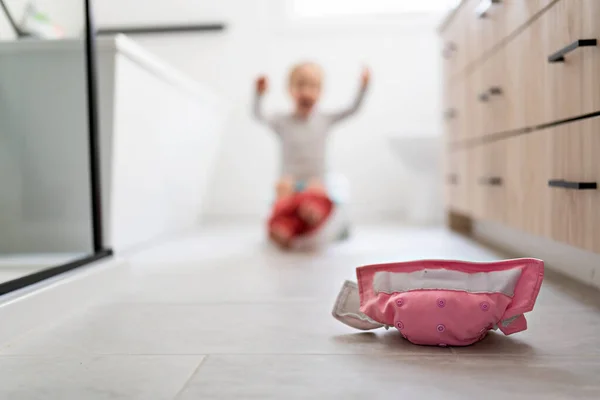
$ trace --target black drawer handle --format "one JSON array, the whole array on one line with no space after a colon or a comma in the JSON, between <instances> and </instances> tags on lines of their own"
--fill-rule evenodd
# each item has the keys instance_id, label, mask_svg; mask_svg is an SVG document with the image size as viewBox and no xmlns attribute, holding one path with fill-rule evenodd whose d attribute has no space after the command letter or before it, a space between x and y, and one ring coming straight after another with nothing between
<instances>
[{"instance_id":1,"label":"black drawer handle","mask_svg":"<svg viewBox=\"0 0 600 400\"><path fill-rule=\"evenodd\" d=\"M491 96L497 96L502 95L503 91L502 88L496 86L492 86L494 87L491 87L486 91L482 93L478 96L478 98L481 102L485 102L489 101Z\"/></svg>"},{"instance_id":2,"label":"black drawer handle","mask_svg":"<svg viewBox=\"0 0 600 400\"><path fill-rule=\"evenodd\" d=\"M501 177L484 177L479 179L480 186L481 185L498 186L502 186L503 181Z\"/></svg>"},{"instance_id":3,"label":"black drawer handle","mask_svg":"<svg viewBox=\"0 0 600 400\"><path fill-rule=\"evenodd\" d=\"M478 18L483 18L487 17L488 12L494 4L498 4L502 1L500 0L482 0L477 7L476 6L475 12Z\"/></svg>"},{"instance_id":4,"label":"black drawer handle","mask_svg":"<svg viewBox=\"0 0 600 400\"><path fill-rule=\"evenodd\" d=\"M581 39L572 43L548 57L548 63L557 63L565 61L565 55L581 47L592 47L597 46L597 39Z\"/></svg>"},{"instance_id":5,"label":"black drawer handle","mask_svg":"<svg viewBox=\"0 0 600 400\"><path fill-rule=\"evenodd\" d=\"M499 87L493 86L495 87L490 87L489 92L489 94L493 96L496 95L502 95L503 93L502 89Z\"/></svg>"},{"instance_id":6,"label":"black drawer handle","mask_svg":"<svg viewBox=\"0 0 600 400\"><path fill-rule=\"evenodd\" d=\"M562 188L576 190L597 190L597 182L580 182L561 180L548 180L548 187Z\"/></svg>"},{"instance_id":7,"label":"black drawer handle","mask_svg":"<svg viewBox=\"0 0 600 400\"><path fill-rule=\"evenodd\" d=\"M491 96L498 96L503 94L503 91L501 87L495 86L491 86L488 90L484 92L479 95L479 99L482 101L487 101L489 100Z\"/></svg>"}]
</instances>

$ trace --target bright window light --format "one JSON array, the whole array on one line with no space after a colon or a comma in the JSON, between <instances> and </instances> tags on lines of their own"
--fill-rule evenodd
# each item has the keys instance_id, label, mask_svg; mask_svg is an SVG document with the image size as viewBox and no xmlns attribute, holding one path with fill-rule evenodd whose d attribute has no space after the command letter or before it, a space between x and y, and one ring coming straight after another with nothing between
<instances>
[{"instance_id":1,"label":"bright window light","mask_svg":"<svg viewBox=\"0 0 600 400\"><path fill-rule=\"evenodd\" d=\"M303 18L324 17L353 16L381 14L387 15L394 14L443 12L456 6L461 0L291 0L293 13L297 17Z\"/></svg>"}]
</instances>

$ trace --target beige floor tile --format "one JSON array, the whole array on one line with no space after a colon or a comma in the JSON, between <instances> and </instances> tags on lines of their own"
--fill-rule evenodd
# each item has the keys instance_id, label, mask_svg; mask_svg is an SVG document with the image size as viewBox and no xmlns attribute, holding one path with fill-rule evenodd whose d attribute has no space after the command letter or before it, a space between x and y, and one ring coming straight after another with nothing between
<instances>
[{"instance_id":1,"label":"beige floor tile","mask_svg":"<svg viewBox=\"0 0 600 400\"><path fill-rule=\"evenodd\" d=\"M380 399L451 400L508 399L597 399L600 392L600 382L596 378L600 370L600 362L584 362L569 360L529 361L525 358L461 360L449 356L427 357L374 357L362 355L344 356L289 356L209 356L182 393L180 400L202 399L206 400L249 399Z\"/></svg>"},{"instance_id":2,"label":"beige floor tile","mask_svg":"<svg viewBox=\"0 0 600 400\"><path fill-rule=\"evenodd\" d=\"M170 400L176 397L203 360L202 356L103 356L88 357L67 356L63 357L0 357L0 399L13 400L111 400L115 399L130 400Z\"/></svg>"},{"instance_id":3,"label":"beige floor tile","mask_svg":"<svg viewBox=\"0 0 600 400\"><path fill-rule=\"evenodd\" d=\"M51 328L33 332L0 348L0 354L16 354L21 355L50 354L57 355L78 353L91 354L362 354L437 354L449 352L449 349L412 346L402 339L397 331L380 329L377 333L359 333L331 318L329 305L325 309L320 302L294 302L277 304L194 305L120 304L98 308Z\"/></svg>"},{"instance_id":4,"label":"beige floor tile","mask_svg":"<svg viewBox=\"0 0 600 400\"><path fill-rule=\"evenodd\" d=\"M396 330L360 333L331 318L331 306L344 279L355 279L355 267L371 263L438 258L489 261L505 257L443 230L385 226L357 227L351 240L316 252L285 254L265 244L261 227L219 227L198 232L128 256L132 266L119 272L119 285L124 289L115 297L73 316L57 317L53 326L42 326L8 343L0 344L0 398L47 399L168 398L181 390L181 399L388 399L392 398L421 399L600 399L600 347L596 339L600 330L600 293L548 272L534 311L528 315L529 330L509 337L494 333L481 343L465 348L416 347L402 339ZM188 379L204 355L208 356L188 383Z\"/></svg>"}]
</instances>

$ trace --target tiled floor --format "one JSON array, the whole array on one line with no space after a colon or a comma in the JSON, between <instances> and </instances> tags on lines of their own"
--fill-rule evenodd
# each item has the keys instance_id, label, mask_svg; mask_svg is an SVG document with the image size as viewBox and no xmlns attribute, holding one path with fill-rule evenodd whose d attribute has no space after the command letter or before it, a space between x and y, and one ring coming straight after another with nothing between
<instances>
[{"instance_id":1,"label":"tiled floor","mask_svg":"<svg viewBox=\"0 0 600 400\"><path fill-rule=\"evenodd\" d=\"M549 273L534 312L529 315L529 330L510 338L494 333L483 342L468 348L439 348L410 346L394 330L360 334L334 320L329 312L343 279L354 278L354 267L367 263L424 258L456 258L470 260L488 260L501 257L464 239L437 229L412 229L380 226L358 228L350 241L313 254L283 254L265 244L259 227L225 227L209 229L131 256L131 267L123 268L119 292L112 294L107 287L107 301L73 316L58 320L54 326L41 327L11 342L0 345L0 399L225 399L507 399L600 399L600 295Z\"/></svg>"}]
</instances>

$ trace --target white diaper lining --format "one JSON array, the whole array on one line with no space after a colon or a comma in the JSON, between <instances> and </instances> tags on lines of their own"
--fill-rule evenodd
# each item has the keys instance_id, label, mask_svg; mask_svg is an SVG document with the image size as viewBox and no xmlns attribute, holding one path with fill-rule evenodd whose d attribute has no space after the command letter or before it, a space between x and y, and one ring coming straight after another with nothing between
<instances>
[{"instance_id":1,"label":"white diaper lining","mask_svg":"<svg viewBox=\"0 0 600 400\"><path fill-rule=\"evenodd\" d=\"M472 293L501 293L513 298L515 289L522 272L522 268L518 267L506 270L472 273L468 273L446 269L427 269L406 273L383 271L375 273L373 288L376 293L384 293L389 294L400 293L417 290L443 290L462 291Z\"/></svg>"},{"instance_id":2,"label":"white diaper lining","mask_svg":"<svg viewBox=\"0 0 600 400\"><path fill-rule=\"evenodd\" d=\"M367 322L378 325L383 325L376 321L375 321L362 312L358 313L345 312L343 313L338 313L336 314L340 317L349 317L358 319Z\"/></svg>"}]
</instances>

